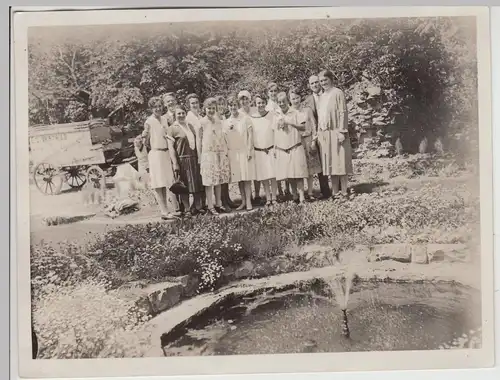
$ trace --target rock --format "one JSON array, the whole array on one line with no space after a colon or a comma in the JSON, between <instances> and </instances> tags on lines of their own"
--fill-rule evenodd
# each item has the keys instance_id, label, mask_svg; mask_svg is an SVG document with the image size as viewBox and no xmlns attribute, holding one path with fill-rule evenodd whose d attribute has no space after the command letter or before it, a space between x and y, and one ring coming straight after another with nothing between
<instances>
[{"instance_id":1,"label":"rock","mask_svg":"<svg viewBox=\"0 0 500 380\"><path fill-rule=\"evenodd\" d=\"M151 314L156 314L160 312L164 311L172 307L177 304L180 300L184 290L184 286L180 283L164 282L148 286L145 290L148 294L145 298L149 302ZM141 299L140 303L144 303L145 301Z\"/></svg>"},{"instance_id":2,"label":"rock","mask_svg":"<svg viewBox=\"0 0 500 380\"><path fill-rule=\"evenodd\" d=\"M310 261L311 260L315 257L316 253L317 252L312 252L310 251L306 253L305 256L306 261Z\"/></svg>"},{"instance_id":3,"label":"rock","mask_svg":"<svg viewBox=\"0 0 500 380\"><path fill-rule=\"evenodd\" d=\"M427 250L425 245L412 245L408 248L410 248L411 256L411 262L417 264L427 264L428 262Z\"/></svg>"},{"instance_id":4,"label":"rock","mask_svg":"<svg viewBox=\"0 0 500 380\"><path fill-rule=\"evenodd\" d=\"M440 262L445 260L445 253L443 250L437 249L430 252L428 250L427 254L429 263L430 262Z\"/></svg>"},{"instance_id":5,"label":"rock","mask_svg":"<svg viewBox=\"0 0 500 380\"><path fill-rule=\"evenodd\" d=\"M255 266L252 262L248 261L244 261L240 266L235 272L234 274L236 279L246 278L250 276L251 276L252 273L255 267Z\"/></svg>"},{"instance_id":6,"label":"rock","mask_svg":"<svg viewBox=\"0 0 500 380\"><path fill-rule=\"evenodd\" d=\"M327 246L316 244L307 244L297 249L297 251L296 255L297 255L303 258L308 262L312 261L316 261L318 257L325 254L332 250L331 246Z\"/></svg>"},{"instance_id":7,"label":"rock","mask_svg":"<svg viewBox=\"0 0 500 380\"><path fill-rule=\"evenodd\" d=\"M184 276L178 277L176 280L182 284L183 288L182 297L190 297L194 295L195 295L199 285L199 281L198 277L190 275L186 275Z\"/></svg>"},{"instance_id":8,"label":"rock","mask_svg":"<svg viewBox=\"0 0 500 380\"><path fill-rule=\"evenodd\" d=\"M230 281L235 279L235 273L237 269L238 268L234 265L230 265L224 268L222 276L227 280Z\"/></svg>"},{"instance_id":9,"label":"rock","mask_svg":"<svg viewBox=\"0 0 500 380\"><path fill-rule=\"evenodd\" d=\"M368 254L367 258L369 262L376 262L380 261L389 260L396 261L404 263L411 263L411 253L409 248L407 244L382 244L372 246Z\"/></svg>"},{"instance_id":10,"label":"rock","mask_svg":"<svg viewBox=\"0 0 500 380\"><path fill-rule=\"evenodd\" d=\"M468 253L467 246L464 244L427 244L427 251L428 261L431 262L449 261L450 262L466 262L470 260L470 256Z\"/></svg>"},{"instance_id":11,"label":"rock","mask_svg":"<svg viewBox=\"0 0 500 380\"><path fill-rule=\"evenodd\" d=\"M279 259L275 261L274 260L273 265L274 267L276 272L281 273L287 272L291 265L289 261L285 259Z\"/></svg>"},{"instance_id":12,"label":"rock","mask_svg":"<svg viewBox=\"0 0 500 380\"><path fill-rule=\"evenodd\" d=\"M270 263L266 262L260 264L257 264L255 267L253 272L253 276L258 277L267 277L272 275L276 272L275 271L273 267Z\"/></svg>"}]
</instances>

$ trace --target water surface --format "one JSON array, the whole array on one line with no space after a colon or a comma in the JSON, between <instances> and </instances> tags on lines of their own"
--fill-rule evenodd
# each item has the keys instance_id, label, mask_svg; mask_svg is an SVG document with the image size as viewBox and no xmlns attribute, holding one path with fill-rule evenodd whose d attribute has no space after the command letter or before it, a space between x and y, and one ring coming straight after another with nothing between
<instances>
[{"instance_id":1,"label":"water surface","mask_svg":"<svg viewBox=\"0 0 500 380\"><path fill-rule=\"evenodd\" d=\"M207 355L262 354L317 352L380 351L393 350L427 350L438 349L440 345L454 340L481 326L480 303L480 292L453 285L374 283L361 283L355 285L349 299L348 314L351 339L346 339L341 335L342 323L342 313L337 304L312 292L302 293L297 291L285 296L262 296L247 300L240 300L234 306L227 305L219 311L217 319L204 322L203 317L191 326L191 331L185 336L172 344L170 348L203 347L199 353Z\"/></svg>"}]
</instances>

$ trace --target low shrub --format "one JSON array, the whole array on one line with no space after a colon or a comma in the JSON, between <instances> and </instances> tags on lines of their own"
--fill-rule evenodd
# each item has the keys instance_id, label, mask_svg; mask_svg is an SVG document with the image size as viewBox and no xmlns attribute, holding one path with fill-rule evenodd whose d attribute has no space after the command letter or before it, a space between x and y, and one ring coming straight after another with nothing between
<instances>
[{"instance_id":1,"label":"low shrub","mask_svg":"<svg viewBox=\"0 0 500 380\"><path fill-rule=\"evenodd\" d=\"M457 177L474 171L475 164L460 157L441 155L418 154L407 156L399 156L391 158L365 159L357 159L354 166L355 176L361 178L371 180L385 180L397 177L402 177L410 179L424 176L429 177Z\"/></svg>"},{"instance_id":2,"label":"low shrub","mask_svg":"<svg viewBox=\"0 0 500 380\"><path fill-rule=\"evenodd\" d=\"M111 289L129 280L161 281L163 278L194 274L200 279L200 291L214 289L222 283L224 268L237 265L247 260L257 263L269 262L283 255L289 247L327 238L332 241L342 236L351 238L342 240L342 245L402 242L461 242L471 238L479 221L479 199L469 194L465 185L457 185L451 190L439 185L428 185L412 191L402 188L364 194L353 194L349 200L318 202L301 206L293 204L280 204L273 211L260 209L250 214L238 214L222 218L213 217L199 218L167 224L158 223L129 225L119 229L114 229L99 237L86 250L73 244L62 245L57 249L45 244L32 247L32 282L35 294L47 286L73 285L85 279L96 279L106 282Z\"/></svg>"},{"instance_id":3,"label":"low shrub","mask_svg":"<svg viewBox=\"0 0 500 380\"><path fill-rule=\"evenodd\" d=\"M113 276L112 272L106 271L92 256L88 255L85 248L75 243L64 242L55 246L42 241L41 243L31 246L30 254L31 266L31 275L32 297L36 299L43 295L64 287L73 286L90 279L98 281L111 287L113 283Z\"/></svg>"},{"instance_id":4,"label":"low shrub","mask_svg":"<svg viewBox=\"0 0 500 380\"><path fill-rule=\"evenodd\" d=\"M354 195L350 200L334 202L330 201L313 203L299 207L293 204L281 204L272 211L260 209L251 214L240 214L224 218L205 218L183 221L169 225L160 224L134 225L111 231L95 242L91 248L95 258L107 270L132 273L136 279L158 280L170 276L177 276L195 273L201 278L201 289L213 289L220 281L224 268L248 260L258 263L268 261L281 255L292 245L300 245L323 237L333 238L343 235L352 235L352 243L405 241L416 240L421 231L454 231L464 226L477 224L479 217L478 199L467 197L465 186L458 186L452 191L439 185L426 185L410 193L403 188L377 193Z\"/></svg>"}]
</instances>

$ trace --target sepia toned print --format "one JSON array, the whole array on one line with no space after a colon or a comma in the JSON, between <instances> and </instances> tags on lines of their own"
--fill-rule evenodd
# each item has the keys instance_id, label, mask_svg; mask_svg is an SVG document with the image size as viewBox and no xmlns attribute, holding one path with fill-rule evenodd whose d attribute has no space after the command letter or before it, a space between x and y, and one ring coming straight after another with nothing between
<instances>
[{"instance_id":1,"label":"sepia toned print","mask_svg":"<svg viewBox=\"0 0 500 380\"><path fill-rule=\"evenodd\" d=\"M493 365L491 179L488 13L478 9L447 11L437 8L379 9L353 13L347 9L150 10L146 21L126 11L71 12L79 21L68 25L59 11L42 18L22 13L15 39L28 50L16 50L16 136L18 164L18 231L29 243L18 243L19 335L20 375L46 377L159 375L402 369L470 368ZM78 359L92 359L90 367ZM192 360L187 368L182 357Z\"/></svg>"}]
</instances>

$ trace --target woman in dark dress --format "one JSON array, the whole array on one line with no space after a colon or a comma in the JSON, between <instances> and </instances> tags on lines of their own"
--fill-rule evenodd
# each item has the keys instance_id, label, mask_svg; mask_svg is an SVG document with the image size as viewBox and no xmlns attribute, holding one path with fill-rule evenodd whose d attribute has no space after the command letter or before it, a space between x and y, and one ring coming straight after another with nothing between
<instances>
[{"instance_id":1,"label":"woman in dark dress","mask_svg":"<svg viewBox=\"0 0 500 380\"><path fill-rule=\"evenodd\" d=\"M175 109L175 122L167 129L167 136L170 155L174 172L178 177L187 187L189 192L180 196L185 212L190 209L191 214L195 215L203 212L201 198L204 188L202 182L198 160L196 145L196 132L194 126L186 122L186 111L178 105ZM193 206L189 208L189 195L193 194Z\"/></svg>"}]
</instances>

